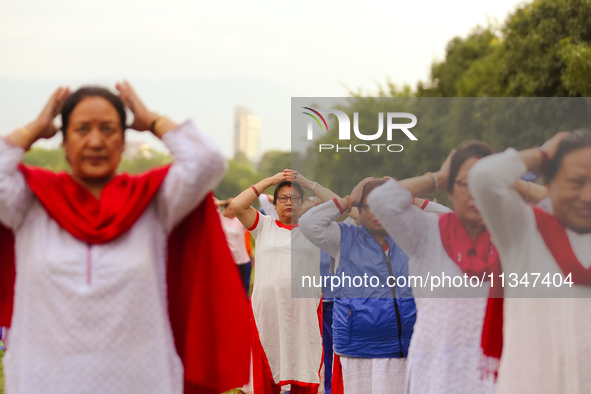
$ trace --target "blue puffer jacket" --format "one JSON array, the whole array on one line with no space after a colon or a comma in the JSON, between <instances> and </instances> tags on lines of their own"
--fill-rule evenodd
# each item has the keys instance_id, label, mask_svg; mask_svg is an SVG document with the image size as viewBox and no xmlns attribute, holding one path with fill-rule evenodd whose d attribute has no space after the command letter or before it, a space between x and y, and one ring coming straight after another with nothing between
<instances>
[{"instance_id":1,"label":"blue puffer jacket","mask_svg":"<svg viewBox=\"0 0 591 394\"><path fill-rule=\"evenodd\" d=\"M341 245L339 265L336 274L342 281L343 275L351 277L352 284L350 288L348 280L336 290L333 317L333 327L334 349L337 354L353 357L368 358L399 358L407 356L416 316L416 308L412 292L407 280L406 286L389 288L386 281L390 274L385 255L381 246L363 226L353 226L339 223L341 234ZM388 256L394 276L408 276L408 258L389 236L386 240L389 244ZM367 274L367 286L354 287L353 280L356 275L362 278ZM376 279L370 284L371 276L379 277L379 283ZM397 298L393 299L393 290Z\"/></svg>"}]
</instances>

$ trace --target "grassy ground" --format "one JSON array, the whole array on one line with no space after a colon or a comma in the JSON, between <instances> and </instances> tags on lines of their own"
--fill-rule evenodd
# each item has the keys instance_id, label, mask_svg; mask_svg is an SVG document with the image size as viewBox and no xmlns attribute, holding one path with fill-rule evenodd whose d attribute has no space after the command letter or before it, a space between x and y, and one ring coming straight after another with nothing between
<instances>
[{"instance_id":1,"label":"grassy ground","mask_svg":"<svg viewBox=\"0 0 591 394\"><path fill-rule=\"evenodd\" d=\"M3 352L0 351L0 394L4 394L4 381L3 368L2 364L1 359L3 355Z\"/></svg>"}]
</instances>

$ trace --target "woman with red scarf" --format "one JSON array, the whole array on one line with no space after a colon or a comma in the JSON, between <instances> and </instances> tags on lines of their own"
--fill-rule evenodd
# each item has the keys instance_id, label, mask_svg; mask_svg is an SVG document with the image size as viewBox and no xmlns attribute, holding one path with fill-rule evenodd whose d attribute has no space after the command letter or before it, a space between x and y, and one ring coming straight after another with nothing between
<instances>
[{"instance_id":1,"label":"woman with red scarf","mask_svg":"<svg viewBox=\"0 0 591 394\"><path fill-rule=\"evenodd\" d=\"M180 125L147 109L129 84L117 83L118 96L101 87L84 87L71 94L67 88L58 88L36 120L0 140L0 222L0 269L0 326L11 326L4 362L6 392L10 394L67 393L215 393L239 386L248 378L248 334L226 337L219 325L247 319L246 301L239 290L214 297L215 285L238 289L239 281L209 192L221 179L225 170L225 160L218 148L189 121ZM133 128L139 131L149 130L163 141L175 159L174 164L136 176L116 173L125 146L126 106L134 113ZM25 153L37 139L55 136L54 118L61 112L64 153L72 169L71 174L52 172L19 164ZM237 356L235 364L226 361L230 354ZM235 315L225 321L220 317L226 312ZM202 245L217 250L216 256Z\"/></svg>"},{"instance_id":2,"label":"woman with red scarf","mask_svg":"<svg viewBox=\"0 0 591 394\"><path fill-rule=\"evenodd\" d=\"M498 393L591 393L591 238L591 130L581 129L570 133L558 133L541 147L518 152L511 148L482 160L469 171L468 181L477 206L494 239L502 259L505 282L503 345L498 381ZM543 209L527 205L520 197L514 186L516 180L529 170L545 175L551 204ZM540 276L534 288L535 273ZM564 280L573 284L559 284ZM511 278L517 278L517 286ZM528 287L523 281L529 280Z\"/></svg>"},{"instance_id":3,"label":"woman with red scarf","mask_svg":"<svg viewBox=\"0 0 591 394\"><path fill-rule=\"evenodd\" d=\"M429 276L467 277L482 276L500 269L498 254L470 193L466 179L469 169L481 158L493 153L492 148L482 142L473 141L463 145L451 153L438 172L396 182L392 180L371 192L367 201L372 211L395 241L409 257L409 275L425 278ZM454 286L447 282L431 290L430 282L422 286L412 286L418 311L408 358L408 393L434 393L449 394L495 393L494 374L482 374L481 364L484 359L481 341L490 283L486 282L480 287ZM454 210L440 215L424 211L413 205L413 198L438 190L448 191ZM534 187L530 193L539 193L544 192Z\"/></svg>"}]
</instances>

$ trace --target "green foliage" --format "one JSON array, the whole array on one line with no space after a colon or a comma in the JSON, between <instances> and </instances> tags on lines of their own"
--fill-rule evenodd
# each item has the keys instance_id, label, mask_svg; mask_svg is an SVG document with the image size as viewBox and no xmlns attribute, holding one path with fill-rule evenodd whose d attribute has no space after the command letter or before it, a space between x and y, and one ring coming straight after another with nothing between
<instances>
[{"instance_id":1,"label":"green foliage","mask_svg":"<svg viewBox=\"0 0 591 394\"><path fill-rule=\"evenodd\" d=\"M70 171L70 167L67 161L64 153L62 149L52 149L34 148L25 154L23 161L24 164L45 168L56 172L63 171ZM118 169L119 172L128 172L132 174L140 173L155 167L167 164L172 162L172 157L165 153L150 149L147 157L141 156L137 156L131 159L122 159Z\"/></svg>"},{"instance_id":2,"label":"green foliage","mask_svg":"<svg viewBox=\"0 0 591 394\"><path fill-rule=\"evenodd\" d=\"M135 174L143 172L155 167L161 166L172 162L173 158L169 155L155 150L150 149L148 157L140 156L136 156L130 160L124 159L121 160L118 170L120 172L128 172L131 174Z\"/></svg>"},{"instance_id":3,"label":"green foliage","mask_svg":"<svg viewBox=\"0 0 591 394\"><path fill-rule=\"evenodd\" d=\"M70 169L69 165L66 160L63 150L57 149L50 150L39 148L33 148L25 154L23 161L24 164L46 168L55 172L62 171L69 171Z\"/></svg>"},{"instance_id":4,"label":"green foliage","mask_svg":"<svg viewBox=\"0 0 591 394\"><path fill-rule=\"evenodd\" d=\"M423 97L553 97L586 96L591 93L591 2L587 0L539 0L523 6L510 15L499 30L478 27L465 38L456 37L448 44L445 61L432 64L430 82L418 84L417 95Z\"/></svg>"},{"instance_id":5,"label":"green foliage","mask_svg":"<svg viewBox=\"0 0 591 394\"><path fill-rule=\"evenodd\" d=\"M258 164L257 170L261 178L271 177L272 176L279 172L292 167L292 160L290 152L285 152L277 150L271 150L266 152L265 152Z\"/></svg>"},{"instance_id":6,"label":"green foliage","mask_svg":"<svg viewBox=\"0 0 591 394\"><path fill-rule=\"evenodd\" d=\"M224 178L215 190L214 192L217 198L222 199L226 199L231 197L235 197L253 184L257 183L262 178L253 171L252 164L237 161L233 159L229 161L229 168Z\"/></svg>"},{"instance_id":7,"label":"green foliage","mask_svg":"<svg viewBox=\"0 0 591 394\"><path fill-rule=\"evenodd\" d=\"M0 394L4 394L4 381L3 366L2 359L3 355L3 351L0 351Z\"/></svg>"},{"instance_id":8,"label":"green foliage","mask_svg":"<svg viewBox=\"0 0 591 394\"><path fill-rule=\"evenodd\" d=\"M494 47L498 40L491 28L485 29L481 27L477 27L464 39L456 37L449 42L446 49L446 57L444 61L434 63L431 68L431 80L428 88L420 83L418 87L418 95L422 97L455 97L462 88L461 84L464 76L470 69L473 63L489 56L493 52Z\"/></svg>"}]
</instances>

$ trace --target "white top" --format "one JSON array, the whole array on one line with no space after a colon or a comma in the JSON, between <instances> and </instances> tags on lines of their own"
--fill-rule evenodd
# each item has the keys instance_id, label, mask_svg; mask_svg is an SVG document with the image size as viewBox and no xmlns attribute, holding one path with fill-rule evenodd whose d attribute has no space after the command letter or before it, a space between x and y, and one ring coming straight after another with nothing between
<instances>
[{"instance_id":1,"label":"white top","mask_svg":"<svg viewBox=\"0 0 591 394\"><path fill-rule=\"evenodd\" d=\"M72 236L51 219L27 185L17 166L25 152L0 137L0 220L14 230L16 241L16 277L14 309L8 347L4 359L6 392L11 394L122 393L182 394L183 390L183 366L176 352L167 311L166 268L167 237L176 224L198 205L209 190L219 183L225 171L225 159L213 142L189 121L161 138L175 159L156 197L129 231L108 244L90 246Z\"/></svg>"},{"instance_id":2,"label":"white top","mask_svg":"<svg viewBox=\"0 0 591 394\"><path fill-rule=\"evenodd\" d=\"M245 233L246 229L237 217L231 218L226 217L220 214L220 217L229 247L232 253L235 263L239 265L242 265L250 262L250 258L246 249L245 240Z\"/></svg>"},{"instance_id":3,"label":"white top","mask_svg":"<svg viewBox=\"0 0 591 394\"><path fill-rule=\"evenodd\" d=\"M576 285L560 293L574 298L540 298L557 296L557 289L538 284L534 291L521 285L515 288L505 285L504 320L504 345L498 380L498 393L591 393L591 286ZM520 280L526 272L533 283L532 273L548 273L552 276L562 272L539 233L532 208L522 200L513 185L527 170L517 151L511 148L504 152L481 159L469 172L468 181L471 192L499 251L505 274L517 273ZM591 267L591 234L578 234L568 229L567 234L575 254L584 267ZM530 298L516 298L525 296Z\"/></svg>"},{"instance_id":4,"label":"white top","mask_svg":"<svg viewBox=\"0 0 591 394\"><path fill-rule=\"evenodd\" d=\"M445 288L413 287L413 292L417 309L417 317L410 345L408 359L408 379L409 393L458 394L495 393L495 385L492 376L483 380L478 366L483 356L481 345L482 331L490 283L486 283L480 288L457 288L446 286ZM463 276L463 272L448 255L441 240L438 214L424 211L413 205L413 196L408 190L392 179L370 193L367 202L372 211L393 239L409 257L409 276L439 276L443 273L448 276ZM444 211L438 203L438 212Z\"/></svg>"},{"instance_id":5,"label":"white top","mask_svg":"<svg viewBox=\"0 0 591 394\"><path fill-rule=\"evenodd\" d=\"M256 265L251 303L259 337L269 363L275 383L290 381L309 383L320 383L319 373L322 359L322 341L319 324L318 309L320 298L292 298L291 284L292 270L292 255L299 260L293 263L314 268L319 276L320 250L308 241L301 233L298 227L291 229L280 227L277 221L268 216L258 213L258 222L251 232L256 241L255 261Z\"/></svg>"}]
</instances>

